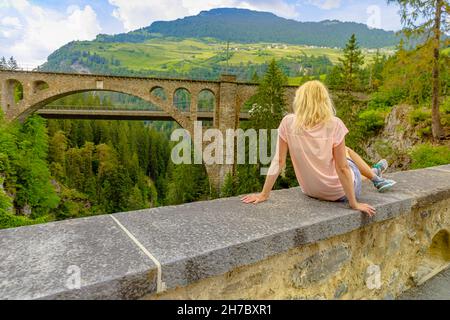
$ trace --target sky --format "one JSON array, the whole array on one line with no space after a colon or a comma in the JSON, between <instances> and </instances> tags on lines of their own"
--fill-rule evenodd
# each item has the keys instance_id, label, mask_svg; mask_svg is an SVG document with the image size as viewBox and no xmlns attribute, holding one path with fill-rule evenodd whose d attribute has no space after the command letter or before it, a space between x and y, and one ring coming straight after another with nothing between
<instances>
[{"instance_id":1,"label":"sky","mask_svg":"<svg viewBox=\"0 0 450 320\"><path fill-rule=\"evenodd\" d=\"M398 30L402 27L397 7L393 5L387 5L387 0L97 0L93 1L81 0L0 0L0 57L7 57L14 56L21 67L32 68L45 62L48 55L68 42L75 40L93 40L98 33L111 34L126 32L150 25L153 21L164 20L171 20L197 14L201 11L222 7L246 8L254 10L271 12L279 16L300 21L320 21L328 19L335 19L343 21L352 21L364 23L372 27L388 30Z\"/></svg>"}]
</instances>

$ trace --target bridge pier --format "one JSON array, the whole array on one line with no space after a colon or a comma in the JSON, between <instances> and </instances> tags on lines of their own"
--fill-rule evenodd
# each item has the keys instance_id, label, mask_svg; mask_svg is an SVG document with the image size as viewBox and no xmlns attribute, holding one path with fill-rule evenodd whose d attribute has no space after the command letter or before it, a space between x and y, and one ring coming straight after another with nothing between
<instances>
[{"instance_id":1,"label":"bridge pier","mask_svg":"<svg viewBox=\"0 0 450 320\"><path fill-rule=\"evenodd\" d=\"M234 174L234 165L223 164L221 165L205 165L206 170L208 177L210 185L210 189L211 193L219 193L222 189L225 179L226 178L228 174Z\"/></svg>"},{"instance_id":2,"label":"bridge pier","mask_svg":"<svg viewBox=\"0 0 450 320\"><path fill-rule=\"evenodd\" d=\"M237 80L235 75L222 75L220 79L219 94L219 103L217 104L214 122L215 127L219 129L224 138L223 143L226 144L226 131L230 129L234 130L238 128L239 124L239 118L240 106L238 100L239 93ZM210 165L206 167L212 191L220 192L225 181L226 176L230 174L235 175L235 164L225 164L225 157L223 164ZM233 154L236 154L236 144L234 147ZM225 144L223 150L227 150Z\"/></svg>"}]
</instances>

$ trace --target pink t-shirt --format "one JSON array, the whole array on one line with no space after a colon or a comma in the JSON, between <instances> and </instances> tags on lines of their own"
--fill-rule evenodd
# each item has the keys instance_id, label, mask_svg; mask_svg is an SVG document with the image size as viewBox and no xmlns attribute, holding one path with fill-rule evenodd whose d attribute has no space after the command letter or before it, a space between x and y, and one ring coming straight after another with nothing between
<instances>
[{"instance_id":1,"label":"pink t-shirt","mask_svg":"<svg viewBox=\"0 0 450 320\"><path fill-rule=\"evenodd\" d=\"M337 146L343 142L348 130L343 122L339 118L335 117L327 123L320 124L308 130L298 130L294 128L295 114L288 114L282 121L278 130L280 138L287 142L295 173L301 188L304 193L312 197L325 200L335 201L343 197L345 193L335 169L335 162L333 156L333 148Z\"/></svg>"}]
</instances>

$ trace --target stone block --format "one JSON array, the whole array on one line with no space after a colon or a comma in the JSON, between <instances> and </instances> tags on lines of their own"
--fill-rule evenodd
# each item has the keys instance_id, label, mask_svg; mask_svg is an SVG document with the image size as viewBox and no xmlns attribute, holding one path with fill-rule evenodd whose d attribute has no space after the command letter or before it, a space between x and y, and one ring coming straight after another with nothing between
<instances>
[{"instance_id":1,"label":"stone block","mask_svg":"<svg viewBox=\"0 0 450 320\"><path fill-rule=\"evenodd\" d=\"M109 216L93 217L4 230L0 230L0 299L134 299L155 291L156 287L156 267L150 259L142 253Z\"/></svg>"},{"instance_id":2,"label":"stone block","mask_svg":"<svg viewBox=\"0 0 450 320\"><path fill-rule=\"evenodd\" d=\"M348 292L348 288L347 284L343 283L340 283L338 287L336 289L334 296L335 299L339 299L343 296Z\"/></svg>"},{"instance_id":3,"label":"stone block","mask_svg":"<svg viewBox=\"0 0 450 320\"><path fill-rule=\"evenodd\" d=\"M313 255L297 264L292 272L291 277L292 285L297 288L302 288L323 280L327 279L341 269L342 266L351 259L351 253L344 245L340 245Z\"/></svg>"}]
</instances>

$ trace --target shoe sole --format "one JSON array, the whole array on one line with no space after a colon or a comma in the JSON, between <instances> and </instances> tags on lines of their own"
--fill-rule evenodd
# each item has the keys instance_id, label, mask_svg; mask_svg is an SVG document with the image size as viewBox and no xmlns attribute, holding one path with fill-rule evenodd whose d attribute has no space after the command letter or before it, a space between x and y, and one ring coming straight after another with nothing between
<instances>
[{"instance_id":1,"label":"shoe sole","mask_svg":"<svg viewBox=\"0 0 450 320\"><path fill-rule=\"evenodd\" d=\"M381 187L378 190L378 192L382 193L390 189L395 185L398 183L394 181L394 182Z\"/></svg>"}]
</instances>

